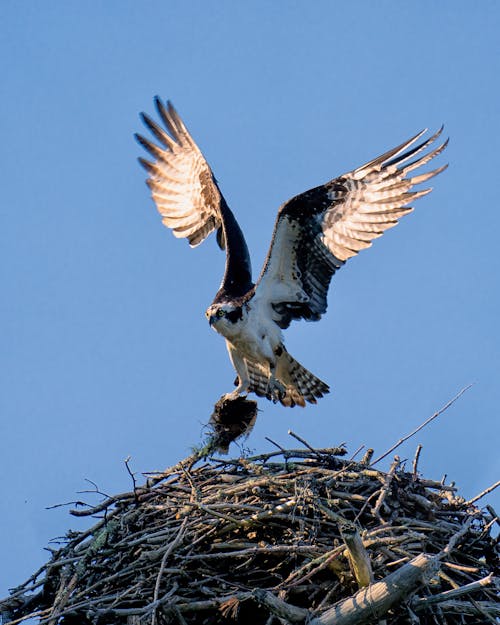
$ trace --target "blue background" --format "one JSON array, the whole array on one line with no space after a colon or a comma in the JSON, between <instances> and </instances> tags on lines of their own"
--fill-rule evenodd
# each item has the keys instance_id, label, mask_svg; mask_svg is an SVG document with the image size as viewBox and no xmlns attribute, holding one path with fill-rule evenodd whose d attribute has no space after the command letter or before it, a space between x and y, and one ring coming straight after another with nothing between
<instances>
[{"instance_id":1,"label":"blue background","mask_svg":"<svg viewBox=\"0 0 500 625\"><path fill-rule=\"evenodd\" d=\"M142 152L131 136L141 129L138 111L153 112L153 95L171 98L207 157L248 239L256 276L266 253L278 205L290 197L353 168L427 127L435 129L444 121L451 144L438 164L450 162L449 170L434 180L435 192L416 203L416 211L340 271L331 284L329 314L318 324L296 323L285 335L290 353L332 386L332 392L315 407L285 409L262 400L257 425L244 446L258 452L271 449L266 435L288 447L297 443L286 434L289 427L318 447L346 442L351 452L363 444L381 453L471 382L475 385L439 419L398 450L411 460L418 442L424 445L420 468L430 478L455 480L467 499L499 479L499 236L498 157L500 146L499 49L500 5L495 2L285 2L181 1L31 2L4 0L0 6L1 225L0 384L2 507L0 595L29 576L49 555L42 549L51 538L91 523L67 517L65 508L47 511L45 506L90 496L75 494L95 481L104 492L115 493L132 487L123 460L130 455L133 471L159 470L178 461L199 443L215 400L231 388L234 375L222 339L209 329L203 314L219 285L225 261L212 238L193 251L162 227L136 159Z\"/></svg>"}]
</instances>

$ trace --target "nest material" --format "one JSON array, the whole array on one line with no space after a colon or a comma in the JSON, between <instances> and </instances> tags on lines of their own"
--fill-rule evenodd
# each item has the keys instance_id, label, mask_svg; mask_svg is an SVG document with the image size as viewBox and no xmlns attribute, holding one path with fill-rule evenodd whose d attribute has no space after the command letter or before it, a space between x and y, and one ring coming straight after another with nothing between
<instances>
[{"instance_id":1,"label":"nest material","mask_svg":"<svg viewBox=\"0 0 500 625\"><path fill-rule=\"evenodd\" d=\"M165 472L151 477L144 486L134 485L134 491L109 498L93 508L73 510L76 515L101 515L95 526L84 532L68 534L66 544L53 552L51 560L0 604L5 623L18 623L32 615L49 625L234 624L308 623L314 625L381 623L388 625L495 623L500 611L494 576L499 574L499 546L491 531L498 519L490 505L485 511L457 496L454 486L420 478L415 469L408 473L397 456L387 473L369 466L369 455L360 463L344 459L345 448L313 450L309 448L225 461L213 460L201 464L198 453Z\"/></svg>"},{"instance_id":2,"label":"nest material","mask_svg":"<svg viewBox=\"0 0 500 625\"><path fill-rule=\"evenodd\" d=\"M218 453L227 454L228 452L230 443L236 440L249 435L255 424L258 411L258 406L256 401L247 399L246 397L240 396L234 399L227 395L223 395L216 403L208 424L207 453Z\"/></svg>"}]
</instances>

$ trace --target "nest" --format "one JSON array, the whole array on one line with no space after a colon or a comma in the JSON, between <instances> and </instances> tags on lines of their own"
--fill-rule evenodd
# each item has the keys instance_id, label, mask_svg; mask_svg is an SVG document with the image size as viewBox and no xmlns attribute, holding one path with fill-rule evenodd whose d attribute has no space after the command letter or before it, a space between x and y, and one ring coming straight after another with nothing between
<instances>
[{"instance_id":1,"label":"nest","mask_svg":"<svg viewBox=\"0 0 500 625\"><path fill-rule=\"evenodd\" d=\"M346 458L345 448L313 449L308 447L231 460L203 460L198 452L162 474L151 474L145 485L135 484L132 491L104 499L99 505L73 510L72 514L98 516L98 522L85 532L70 532L48 562L0 604L4 623L16 624L31 616L48 625L233 624L269 625L283 623L306 623L313 625L380 623L387 625L496 623L500 610L494 576L499 574L499 545L492 532L499 520L491 506L481 508L457 495L455 486L422 478L417 471L417 456L410 472L397 456L386 473L371 465L369 452L361 461Z\"/></svg>"}]
</instances>

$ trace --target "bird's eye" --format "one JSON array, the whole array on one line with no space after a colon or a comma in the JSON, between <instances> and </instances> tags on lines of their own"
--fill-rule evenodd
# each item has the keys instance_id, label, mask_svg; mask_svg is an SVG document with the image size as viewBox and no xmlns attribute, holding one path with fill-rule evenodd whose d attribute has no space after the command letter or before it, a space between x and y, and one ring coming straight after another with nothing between
<instances>
[{"instance_id":1,"label":"bird's eye","mask_svg":"<svg viewBox=\"0 0 500 625\"><path fill-rule=\"evenodd\" d=\"M226 316L225 315L225 311L221 309L220 308L217 312L217 316L220 317Z\"/></svg>"}]
</instances>

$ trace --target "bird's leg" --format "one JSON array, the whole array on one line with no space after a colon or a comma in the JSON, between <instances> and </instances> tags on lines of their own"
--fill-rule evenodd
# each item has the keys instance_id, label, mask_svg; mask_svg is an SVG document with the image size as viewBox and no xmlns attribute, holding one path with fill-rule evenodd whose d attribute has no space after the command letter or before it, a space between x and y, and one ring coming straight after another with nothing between
<instances>
[{"instance_id":1,"label":"bird's leg","mask_svg":"<svg viewBox=\"0 0 500 625\"><path fill-rule=\"evenodd\" d=\"M286 392L286 388L276 377L276 364L277 364L275 360L271 360L269 363L270 371L270 375L267 388L266 397L271 400L275 403L281 400L285 396Z\"/></svg>"},{"instance_id":2,"label":"bird's leg","mask_svg":"<svg viewBox=\"0 0 500 625\"><path fill-rule=\"evenodd\" d=\"M250 382L245 361L231 344L227 340L226 342L227 347L231 361L238 375L237 378L237 386L235 390L225 395L226 399L234 400L241 395L248 393Z\"/></svg>"}]
</instances>

